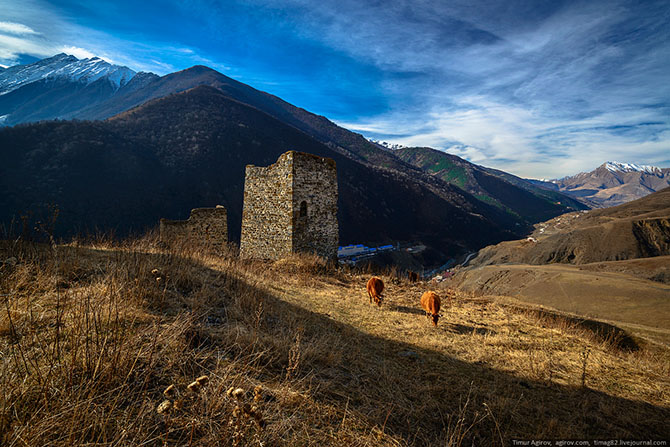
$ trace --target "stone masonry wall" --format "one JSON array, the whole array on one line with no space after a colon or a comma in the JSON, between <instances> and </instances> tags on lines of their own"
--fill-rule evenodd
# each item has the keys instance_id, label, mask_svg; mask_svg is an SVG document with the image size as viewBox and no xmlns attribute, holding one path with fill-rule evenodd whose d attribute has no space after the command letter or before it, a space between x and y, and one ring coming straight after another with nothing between
<instances>
[{"instance_id":1,"label":"stone masonry wall","mask_svg":"<svg viewBox=\"0 0 670 447\"><path fill-rule=\"evenodd\" d=\"M228 242L227 213L225 207L219 205L214 208L197 208L191 210L190 217L186 220L176 220L160 219L160 240L164 243L169 244L186 240L199 244L214 250L221 248Z\"/></svg>"},{"instance_id":2,"label":"stone masonry wall","mask_svg":"<svg viewBox=\"0 0 670 447\"><path fill-rule=\"evenodd\" d=\"M337 257L338 233L337 209L338 191L336 165L333 159L319 157L304 153L298 153L294 159L293 196L293 251L315 253L326 258L333 258Z\"/></svg>"},{"instance_id":3,"label":"stone masonry wall","mask_svg":"<svg viewBox=\"0 0 670 447\"><path fill-rule=\"evenodd\" d=\"M172 220L161 218L160 221L159 233L161 242L168 244L174 243L186 239L188 234L187 231L187 220Z\"/></svg>"},{"instance_id":4,"label":"stone masonry wall","mask_svg":"<svg viewBox=\"0 0 670 447\"><path fill-rule=\"evenodd\" d=\"M240 257L245 258L279 259L288 255L292 252L292 231L291 224L292 203L291 199L292 191L292 152L281 154L276 163L267 167L257 167L249 164L246 168L240 248Z\"/></svg>"},{"instance_id":5,"label":"stone masonry wall","mask_svg":"<svg viewBox=\"0 0 670 447\"><path fill-rule=\"evenodd\" d=\"M300 152L290 151L281 155L275 164L268 167L247 166L245 183L240 256L246 258L279 259L295 252L311 252L327 258L335 258L338 241L337 204L337 182L335 161Z\"/></svg>"}]
</instances>

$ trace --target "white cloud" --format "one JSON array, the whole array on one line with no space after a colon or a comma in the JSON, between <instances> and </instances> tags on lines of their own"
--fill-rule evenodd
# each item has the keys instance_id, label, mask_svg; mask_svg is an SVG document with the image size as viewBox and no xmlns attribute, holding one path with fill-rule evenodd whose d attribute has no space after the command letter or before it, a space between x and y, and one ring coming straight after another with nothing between
<instances>
[{"instance_id":1,"label":"white cloud","mask_svg":"<svg viewBox=\"0 0 670 447\"><path fill-rule=\"evenodd\" d=\"M172 65L159 61L155 59L151 59L150 62L155 65L153 66L161 67L161 69L167 72L174 71L174 67Z\"/></svg>"},{"instance_id":2,"label":"white cloud","mask_svg":"<svg viewBox=\"0 0 670 447\"><path fill-rule=\"evenodd\" d=\"M343 126L370 136L406 146L427 146L440 149L479 164L504 170L524 177L539 178L555 178L590 170L608 160L613 160L665 166L670 162L670 132L667 119L658 122L658 111L632 108L613 110L583 119L549 118L531 109L494 102L482 96L467 96L455 99L448 109L437 107L419 118L409 120L401 112L360 122L337 123Z\"/></svg>"},{"instance_id":3,"label":"white cloud","mask_svg":"<svg viewBox=\"0 0 670 447\"><path fill-rule=\"evenodd\" d=\"M61 46L58 51L64 53L77 57L79 59L84 59L96 57L101 57L92 52L83 48L72 46ZM108 62L112 62L109 59Z\"/></svg>"},{"instance_id":4,"label":"white cloud","mask_svg":"<svg viewBox=\"0 0 670 447\"><path fill-rule=\"evenodd\" d=\"M25 25L20 23L0 21L0 33L5 33L17 35L34 35L39 34L31 28Z\"/></svg>"},{"instance_id":5,"label":"white cloud","mask_svg":"<svg viewBox=\"0 0 670 447\"><path fill-rule=\"evenodd\" d=\"M487 156L479 149L473 146L453 145L453 146L445 148L444 151L450 154L452 154L468 160L475 163L481 162L487 160Z\"/></svg>"},{"instance_id":6,"label":"white cloud","mask_svg":"<svg viewBox=\"0 0 670 447\"><path fill-rule=\"evenodd\" d=\"M369 60L383 70L418 71L429 76L427 83L413 85L403 79L387 81L387 91L396 95L391 112L344 123L348 127L375 138L410 146L432 146L483 164L524 176L552 178L592 169L609 159L668 166L670 162L670 84L666 81L670 66L670 47L666 42L670 35L655 7L629 9L621 2L613 2L606 7L602 4L567 4L541 18L517 26L485 8L472 8L465 15L450 3L435 14L436 20L417 20L409 25L389 7L377 11L367 6L367 14L377 15L371 20L364 20L366 39L354 32L339 33L348 23L334 14L328 18L337 24L313 22L323 39L358 58ZM437 39L443 19L455 15L474 26L498 36L500 40L459 45ZM415 103L408 107L407 98L413 98Z\"/></svg>"},{"instance_id":7,"label":"white cloud","mask_svg":"<svg viewBox=\"0 0 670 447\"><path fill-rule=\"evenodd\" d=\"M40 39L27 38L0 34L0 62L9 65L14 65L17 61L20 54L27 54L39 57L46 57L57 53L56 48Z\"/></svg>"}]
</instances>

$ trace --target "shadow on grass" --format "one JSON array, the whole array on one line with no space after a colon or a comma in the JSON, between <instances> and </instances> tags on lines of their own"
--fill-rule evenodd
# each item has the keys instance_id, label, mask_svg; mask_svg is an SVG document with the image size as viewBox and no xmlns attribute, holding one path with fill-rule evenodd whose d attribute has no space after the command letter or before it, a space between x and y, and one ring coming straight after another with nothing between
<instances>
[{"instance_id":1,"label":"shadow on grass","mask_svg":"<svg viewBox=\"0 0 670 447\"><path fill-rule=\"evenodd\" d=\"M624 439L639 438L670 439L670 409L635 400L616 397L586 388L535 381L479 364L465 362L439 351L372 335L323 315L289 303L229 272L215 270L193 260L180 258L178 263L200 269L225 286L221 306L232 306L243 291L248 302L236 304L251 315L262 302L263 318L258 330L270 337L281 338L297 328L291 326L299 321L302 334L302 349L327 342L330 347L321 357L317 355L295 368L294 377L310 379L313 398L349 411L355 411L371 423L400 438L408 445L446 445L453 434L465 431L463 445L508 445L511 439L565 438ZM192 346L210 346L225 342L208 337L206 327L238 323L225 309L211 308L216 317L206 316L192 341ZM134 253L133 256L146 257L149 266L161 266L168 272L175 255ZM459 334L488 333L486 329L450 324L450 329ZM288 358L284 364L267 364L268 372L280 378L289 366ZM401 313L421 315L423 310L402 306L389 307ZM103 251L107 254L125 256L126 252ZM403 352L417 353L415 358L402 357ZM153 313L164 314L163 310L155 308ZM76 249L97 253L94 249ZM191 293L187 287L182 293Z\"/></svg>"},{"instance_id":2,"label":"shadow on grass","mask_svg":"<svg viewBox=\"0 0 670 447\"><path fill-rule=\"evenodd\" d=\"M414 307L404 306L398 305L392 305L388 306L388 311L393 311L401 313L426 316L426 312L424 310Z\"/></svg>"},{"instance_id":3,"label":"shadow on grass","mask_svg":"<svg viewBox=\"0 0 670 447\"><path fill-rule=\"evenodd\" d=\"M374 424L382 426L412 445L443 445L449 433L460 428L455 427L457 415L472 424L486 407L491 411L491 417L481 421L473 428L472 441L476 444L497 444L502 436L505 445L513 438L564 437L567 430L571 437L598 438L617 436L625 439L642 436L664 438L670 437L670 409L634 400L620 398L579 386L549 385L544 381L533 381L482 365L464 362L441 352L375 336L312 311L286 302L262 289L256 289L255 293L267 309L275 311L274 321L281 321L282 315L291 314L304 325L306 343L323 335L339 338L341 361L335 367L339 372L321 373L318 362L305 366L303 373L313 375L320 385L315 398L334 400L365 415ZM458 334L489 334L490 330L460 325L450 325ZM425 314L421 309L397 305L393 310L409 314ZM417 362L398 353L415 351L422 361ZM460 411L469 396L470 408ZM285 329L275 325L274 330L280 332ZM420 382L418 387L410 382Z\"/></svg>"},{"instance_id":4,"label":"shadow on grass","mask_svg":"<svg viewBox=\"0 0 670 447\"><path fill-rule=\"evenodd\" d=\"M562 322L574 327L584 329L593 334L596 339L607 342L619 349L629 351L639 351L640 347L634 337L624 330L614 325L604 322L570 315L558 312L554 312L544 309L531 309L524 307L511 306L533 316L550 324L555 325Z\"/></svg>"}]
</instances>

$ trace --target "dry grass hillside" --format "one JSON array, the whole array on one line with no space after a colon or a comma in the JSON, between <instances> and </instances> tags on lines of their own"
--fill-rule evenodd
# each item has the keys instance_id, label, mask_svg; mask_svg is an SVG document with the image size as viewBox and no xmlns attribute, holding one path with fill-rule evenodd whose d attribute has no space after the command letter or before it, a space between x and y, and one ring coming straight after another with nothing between
<instances>
[{"instance_id":1,"label":"dry grass hillside","mask_svg":"<svg viewBox=\"0 0 670 447\"><path fill-rule=\"evenodd\" d=\"M501 243L484 248L470 263L475 266L515 263L536 264L559 263L582 264L597 262L625 260L639 258L670 255L670 187L640 199L616 207L585 212L568 213L537 225L530 241L526 239Z\"/></svg>"},{"instance_id":2,"label":"dry grass hillside","mask_svg":"<svg viewBox=\"0 0 670 447\"><path fill-rule=\"evenodd\" d=\"M255 446L348 445L352 446L461 445L509 445L511 439L643 439L670 439L670 354L663 349L622 349L617 338L605 339L587 328L491 297L478 298L438 288L442 296L454 295L437 328L433 328L417 304L428 284L409 284L384 274L386 300L380 309L369 304L364 285L369 275L330 267L315 258L299 257L277 262L243 262L232 256L203 256L189 247L165 252L148 239L120 244L99 243L53 247L5 243L0 250L0 387L0 446L82 445L135 446Z\"/></svg>"},{"instance_id":3,"label":"dry grass hillside","mask_svg":"<svg viewBox=\"0 0 670 447\"><path fill-rule=\"evenodd\" d=\"M513 265L494 265L481 267L461 272L454 277L450 285L459 289L479 296L492 294L512 297L524 302L543 306L582 317L606 321L627 330L632 334L654 342L660 342L670 348L670 285L635 276L637 272L642 276L650 272L663 272L668 275L669 256L641 260L598 263L578 266L555 264L540 266L523 264ZM658 279L661 273L657 273L654 279Z\"/></svg>"}]
</instances>

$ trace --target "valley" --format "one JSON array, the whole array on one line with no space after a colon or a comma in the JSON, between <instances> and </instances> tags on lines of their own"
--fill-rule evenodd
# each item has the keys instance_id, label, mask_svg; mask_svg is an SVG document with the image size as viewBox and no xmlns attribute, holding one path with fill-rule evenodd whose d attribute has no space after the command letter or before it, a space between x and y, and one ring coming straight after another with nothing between
<instances>
[{"instance_id":1,"label":"valley","mask_svg":"<svg viewBox=\"0 0 670 447\"><path fill-rule=\"evenodd\" d=\"M670 229L667 222L670 215L670 187L642 198L617 207L566 214L537 225L532 235L522 240L504 242L484 249L453 277L450 284L465 291L481 295L500 295L512 297L523 303L531 303L585 318L593 318L613 324L651 340L670 346Z\"/></svg>"},{"instance_id":2,"label":"valley","mask_svg":"<svg viewBox=\"0 0 670 447\"><path fill-rule=\"evenodd\" d=\"M626 260L667 255L670 251L670 239L668 235L670 231L670 187L640 199L616 207L566 214L537 225L531 235L524 239L505 242L483 249L469 264L476 266L509 263L545 264L558 263L581 264L604 261Z\"/></svg>"}]
</instances>

